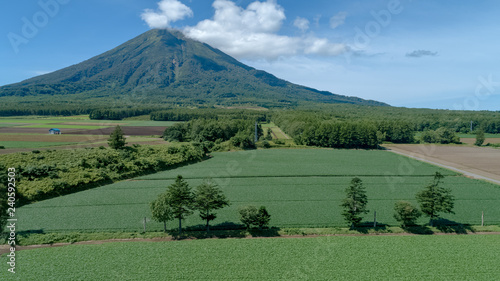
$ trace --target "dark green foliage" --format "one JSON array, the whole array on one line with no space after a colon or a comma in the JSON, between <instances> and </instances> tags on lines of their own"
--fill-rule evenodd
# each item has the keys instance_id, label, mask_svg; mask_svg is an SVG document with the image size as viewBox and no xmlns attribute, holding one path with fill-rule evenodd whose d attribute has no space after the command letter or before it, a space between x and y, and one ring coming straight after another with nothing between
<instances>
[{"instance_id":1,"label":"dark green foliage","mask_svg":"<svg viewBox=\"0 0 500 281\"><path fill-rule=\"evenodd\" d=\"M482 146L485 140L485 134L483 129L480 128L476 130L476 138L475 145L478 146Z\"/></svg>"},{"instance_id":2,"label":"dark green foliage","mask_svg":"<svg viewBox=\"0 0 500 281\"><path fill-rule=\"evenodd\" d=\"M417 207L413 206L410 202L404 201L399 201L395 203L394 209L395 213L394 214L394 218L400 223L403 228L408 226L412 226L416 224L417 219L422 215L422 213Z\"/></svg>"},{"instance_id":3,"label":"dark green foliage","mask_svg":"<svg viewBox=\"0 0 500 281\"><path fill-rule=\"evenodd\" d=\"M240 220L246 227L248 229L253 225L256 223L256 218L258 214L258 209L254 206L250 205L239 209Z\"/></svg>"},{"instance_id":4,"label":"dark green foliage","mask_svg":"<svg viewBox=\"0 0 500 281\"><path fill-rule=\"evenodd\" d=\"M163 222L164 226L164 232L166 232L167 231L166 226L166 222L171 220L174 218L172 210L170 205L169 198L166 193L163 193L159 195L157 199L156 199L150 203L150 208L152 213L152 217L155 221L162 222Z\"/></svg>"},{"instance_id":5,"label":"dark green foliage","mask_svg":"<svg viewBox=\"0 0 500 281\"><path fill-rule=\"evenodd\" d=\"M246 227L248 229L253 226L255 226L261 229L266 226L267 226L270 220L271 216L266 209L265 206L261 206L258 210L254 205L250 205L239 209L240 220Z\"/></svg>"},{"instance_id":6,"label":"dark green foliage","mask_svg":"<svg viewBox=\"0 0 500 281\"><path fill-rule=\"evenodd\" d=\"M217 217L214 211L225 207L230 205L228 200L220 188L218 188L216 184L211 181L211 179L206 179L201 185L197 186L194 195L194 208L200 212L200 218L206 221L207 232L209 229L209 222L213 220Z\"/></svg>"},{"instance_id":7,"label":"dark green foliage","mask_svg":"<svg viewBox=\"0 0 500 281\"><path fill-rule=\"evenodd\" d=\"M264 206L261 206L258 211L255 219L255 223L259 228L260 229L267 226L268 225L271 218L271 216L268 212Z\"/></svg>"},{"instance_id":8,"label":"dark green foliage","mask_svg":"<svg viewBox=\"0 0 500 281\"><path fill-rule=\"evenodd\" d=\"M223 109L210 107L208 108L178 108L152 112L150 115L150 119L156 121L189 121L195 119L213 119L217 120L222 119L232 119L255 120L262 122L270 121L270 113L266 111L262 111L239 109Z\"/></svg>"},{"instance_id":9,"label":"dark green foliage","mask_svg":"<svg viewBox=\"0 0 500 281\"><path fill-rule=\"evenodd\" d=\"M118 150L107 148L98 148L63 150L45 150L36 154L30 153L14 153L0 156L2 162L11 167L16 167L19 177L17 196L23 199L23 203L31 202L78 191L108 183L112 181L129 178L143 174L161 171L181 163L201 160L205 155L202 147L196 147L192 145L185 144L180 146L143 146Z\"/></svg>"},{"instance_id":10,"label":"dark green foliage","mask_svg":"<svg viewBox=\"0 0 500 281\"><path fill-rule=\"evenodd\" d=\"M116 149L121 149L125 147L126 143L121 127L117 125L115 128L115 130L110 134L110 138L108 140L108 144L111 148Z\"/></svg>"},{"instance_id":11,"label":"dark green foliage","mask_svg":"<svg viewBox=\"0 0 500 281\"><path fill-rule=\"evenodd\" d=\"M453 130L446 128L441 127L434 131L432 130L427 130L422 133L421 138L423 142L430 143L436 143L445 144L456 143L460 143L460 139Z\"/></svg>"},{"instance_id":12,"label":"dark green foliage","mask_svg":"<svg viewBox=\"0 0 500 281\"><path fill-rule=\"evenodd\" d=\"M166 197L168 201L170 207L172 211L172 217L179 219L179 235L182 231L182 219L184 219L188 216L193 213L193 208L194 196L187 182L183 179L181 175L178 175L174 184L169 185L167 188Z\"/></svg>"},{"instance_id":13,"label":"dark green foliage","mask_svg":"<svg viewBox=\"0 0 500 281\"><path fill-rule=\"evenodd\" d=\"M273 129L269 128L267 129L267 133L265 139L266 140L271 140L273 139L272 130Z\"/></svg>"},{"instance_id":14,"label":"dark green foliage","mask_svg":"<svg viewBox=\"0 0 500 281\"><path fill-rule=\"evenodd\" d=\"M234 145L245 149L248 148L254 148L255 146L253 139L255 127L255 121L251 120L233 119L196 119L188 122L175 124L174 126L168 128L164 131L163 138L168 141L181 141L210 142L206 144L220 142L230 140ZM258 127L259 138L262 134L262 129L260 125Z\"/></svg>"},{"instance_id":15,"label":"dark green foliage","mask_svg":"<svg viewBox=\"0 0 500 281\"><path fill-rule=\"evenodd\" d=\"M369 212L366 208L368 201L365 188L363 187L362 180L355 176L352 180L349 186L345 191L346 193L346 197L341 205L345 209L342 213L346 222L350 224L352 229L356 225L360 223L362 219L361 215Z\"/></svg>"},{"instance_id":16,"label":"dark green foliage","mask_svg":"<svg viewBox=\"0 0 500 281\"><path fill-rule=\"evenodd\" d=\"M423 213L430 218L430 225L432 226L435 219L439 217L439 213L450 213L454 214L453 210L454 206L454 197L451 193L451 189L439 186L444 176L437 171L434 176L433 182L427 186L421 191L416 195L416 201L420 204L420 208Z\"/></svg>"}]
</instances>

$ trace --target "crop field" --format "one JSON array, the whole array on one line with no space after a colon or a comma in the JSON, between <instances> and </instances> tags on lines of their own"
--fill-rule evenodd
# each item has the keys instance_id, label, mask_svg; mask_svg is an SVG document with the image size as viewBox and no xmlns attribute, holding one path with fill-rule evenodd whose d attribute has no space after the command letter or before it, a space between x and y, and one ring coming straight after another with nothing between
<instances>
[{"instance_id":1,"label":"crop field","mask_svg":"<svg viewBox=\"0 0 500 281\"><path fill-rule=\"evenodd\" d=\"M161 230L163 224L151 221L149 204L172 183L178 174L182 175L192 187L200 184L205 177L212 177L232 202L231 206L219 211L218 217L212 224L239 224L237 208L248 205L266 205L271 215L271 225L277 227L320 227L345 226L341 213L341 201L344 197L344 191L353 177L358 176L363 180L369 200L368 208L371 212L364 217L366 222L373 221L373 211L377 211L377 220L379 224L397 225L392 216L394 203L398 200L414 201L415 194L432 180L432 176L437 170L445 175L443 186L451 188L456 199L454 215L445 215L444 218L461 223L481 224L481 211L484 211L486 224L500 224L500 186L459 176L453 172L385 151L314 149L275 149L239 152L213 153L214 157L202 162L155 174L113 184L24 206L18 210L20 231L65 231L120 230L141 231L143 220L147 217L147 230ZM194 214L185 220L184 226L195 226L203 224L198 215ZM172 221L167 225L173 229L177 223ZM425 223L427 219L423 218L418 222Z\"/></svg>"},{"instance_id":2,"label":"crop field","mask_svg":"<svg viewBox=\"0 0 500 281\"><path fill-rule=\"evenodd\" d=\"M288 139L290 138L286 135L284 133L279 127L274 124L275 123L269 122L271 123L265 123L261 125L264 131L264 134L267 135L267 129L270 128L272 132L273 136L272 134L273 139Z\"/></svg>"},{"instance_id":3,"label":"crop field","mask_svg":"<svg viewBox=\"0 0 500 281\"><path fill-rule=\"evenodd\" d=\"M276 239L247 239L203 240L168 242L117 242L98 245L73 245L64 247L36 249L16 252L18 263L17 272L14 276L6 270L7 266L3 263L0 278L12 280L88 280L98 278L104 280L299 280L496 280L500 274L498 262L499 235L447 236L393 236L331 237Z\"/></svg>"},{"instance_id":4,"label":"crop field","mask_svg":"<svg viewBox=\"0 0 500 281\"><path fill-rule=\"evenodd\" d=\"M89 120L88 116L80 115L81 116L59 117L31 116L13 117L0 117L0 145L2 145L7 149L0 151L1 154L23 151L19 149L29 149L71 145L80 144L95 145L104 143L116 125L120 125L125 135L130 136L141 136L145 137L162 135L165 128L175 124L175 122L140 120L122 120L118 121L100 120ZM63 135L48 135L48 129L55 128L61 129ZM139 140L139 142L158 141L159 139L146 138Z\"/></svg>"}]
</instances>

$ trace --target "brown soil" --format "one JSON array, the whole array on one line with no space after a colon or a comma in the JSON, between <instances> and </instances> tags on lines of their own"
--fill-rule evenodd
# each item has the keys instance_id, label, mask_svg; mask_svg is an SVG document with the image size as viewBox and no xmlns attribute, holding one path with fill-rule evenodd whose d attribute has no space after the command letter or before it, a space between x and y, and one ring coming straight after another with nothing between
<instances>
[{"instance_id":1,"label":"brown soil","mask_svg":"<svg viewBox=\"0 0 500 281\"><path fill-rule=\"evenodd\" d=\"M392 144L383 146L394 152L410 156L424 161L454 169L459 171L470 177L488 180L496 183L500 183L500 149L496 149L485 147L462 146L452 145L448 146L444 145L420 144Z\"/></svg>"},{"instance_id":2,"label":"brown soil","mask_svg":"<svg viewBox=\"0 0 500 281\"><path fill-rule=\"evenodd\" d=\"M148 126L144 127L136 126L123 126L121 128L124 134L124 135L141 136L162 135L166 127ZM75 134L96 135L104 135L109 136L111 132L116 128L110 127L109 128L93 129L66 129L63 133L70 134Z\"/></svg>"}]
</instances>

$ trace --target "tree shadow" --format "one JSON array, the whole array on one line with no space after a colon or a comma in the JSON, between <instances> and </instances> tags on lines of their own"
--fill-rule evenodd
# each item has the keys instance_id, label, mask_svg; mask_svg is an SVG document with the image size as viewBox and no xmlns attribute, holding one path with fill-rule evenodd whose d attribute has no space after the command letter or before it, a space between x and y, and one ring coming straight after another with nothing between
<instances>
[{"instance_id":1,"label":"tree shadow","mask_svg":"<svg viewBox=\"0 0 500 281\"><path fill-rule=\"evenodd\" d=\"M171 229L166 232L176 240L191 239L197 239L220 238L243 238L247 236L247 232L243 224L236 224L232 222L224 222L219 224L210 226L210 231L207 232L206 225L202 224L187 227L183 228L183 232L179 235L178 229Z\"/></svg>"},{"instance_id":2,"label":"tree shadow","mask_svg":"<svg viewBox=\"0 0 500 281\"><path fill-rule=\"evenodd\" d=\"M453 221L441 218L433 222L435 226L440 232L446 233L467 234L470 232L475 232L471 225L467 224L463 224Z\"/></svg>"},{"instance_id":3,"label":"tree shadow","mask_svg":"<svg viewBox=\"0 0 500 281\"><path fill-rule=\"evenodd\" d=\"M366 222L362 222L354 227L355 228L351 229L359 232L363 234L373 233L380 232L387 232L388 230L388 225L381 223L377 223L377 224L374 228L374 224L373 221L369 222L368 221Z\"/></svg>"},{"instance_id":4,"label":"tree shadow","mask_svg":"<svg viewBox=\"0 0 500 281\"><path fill-rule=\"evenodd\" d=\"M405 232L413 234L426 235L430 235L434 234L434 231L427 226L423 225L414 225L410 226L405 226L401 228L405 231Z\"/></svg>"},{"instance_id":5,"label":"tree shadow","mask_svg":"<svg viewBox=\"0 0 500 281\"><path fill-rule=\"evenodd\" d=\"M254 229L249 229L248 231L252 236L253 237L277 237L281 235L279 234L280 228L276 227L275 227L270 227L272 228Z\"/></svg>"},{"instance_id":6,"label":"tree shadow","mask_svg":"<svg viewBox=\"0 0 500 281\"><path fill-rule=\"evenodd\" d=\"M166 232L176 240L191 239L202 239L217 238L221 239L228 238L245 238L249 234L254 237L275 237L280 236L279 232L280 228L275 227L259 229L254 228L248 229L242 224L238 224L231 222L224 222L219 224L211 226L209 231L206 230L206 226L202 224L187 227L183 228L183 232L179 235L178 229L172 229Z\"/></svg>"}]
</instances>

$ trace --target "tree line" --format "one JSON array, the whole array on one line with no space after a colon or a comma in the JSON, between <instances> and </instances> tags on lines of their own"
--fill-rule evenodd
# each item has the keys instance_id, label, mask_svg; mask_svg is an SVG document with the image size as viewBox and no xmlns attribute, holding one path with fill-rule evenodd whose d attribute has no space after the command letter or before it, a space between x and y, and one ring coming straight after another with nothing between
<instances>
[{"instance_id":1,"label":"tree line","mask_svg":"<svg viewBox=\"0 0 500 281\"><path fill-rule=\"evenodd\" d=\"M178 123L168 128L164 131L163 138L167 141L187 142L190 141L200 143L208 142L207 146L211 146L226 141L230 141L235 146L240 147L245 149L250 148L255 148L255 121L251 119L233 119L226 118L222 119L197 119L182 123ZM263 134L262 126L257 124L257 137L260 138Z\"/></svg>"},{"instance_id":2,"label":"tree line","mask_svg":"<svg viewBox=\"0 0 500 281\"><path fill-rule=\"evenodd\" d=\"M167 231L166 223L174 219L178 219L178 233L182 234L182 220L198 210L200 218L206 222L206 227L207 233L210 229L210 222L216 219L217 215L216 211L230 205L229 201L220 188L210 179L206 179L193 190L180 174L178 175L174 183L168 186L165 192L158 195L156 199L150 203L150 207L153 219L163 223L164 231ZM254 206L247 206L239 210L240 219L247 228L256 225L261 229L269 223L271 216L263 205L258 209Z\"/></svg>"},{"instance_id":3,"label":"tree line","mask_svg":"<svg viewBox=\"0 0 500 281\"><path fill-rule=\"evenodd\" d=\"M394 217L401 225L404 228L415 225L418 218L423 214L429 217L429 223L431 227L439 217L439 213L453 213L454 203L454 197L451 193L451 189L444 188L440 185L444 176L437 171L434 176L433 181L422 190L416 194L416 200L419 204L420 210L415 206L409 202L405 201L399 201L395 203L394 210ZM363 219L362 215L368 213L367 207L368 199L366 192L361 179L355 176L352 180L348 188L345 190L346 196L341 205L344 209L342 214L346 222L354 229Z\"/></svg>"}]
</instances>

